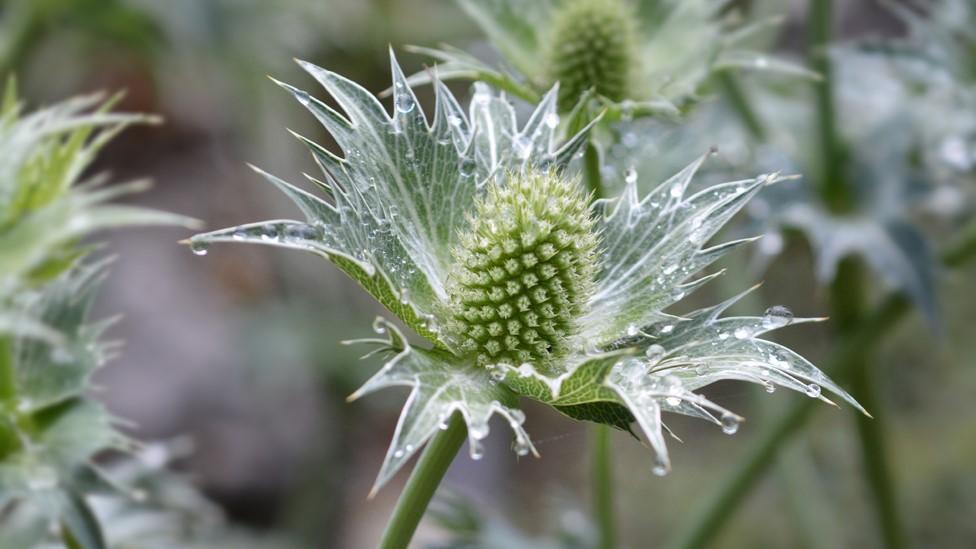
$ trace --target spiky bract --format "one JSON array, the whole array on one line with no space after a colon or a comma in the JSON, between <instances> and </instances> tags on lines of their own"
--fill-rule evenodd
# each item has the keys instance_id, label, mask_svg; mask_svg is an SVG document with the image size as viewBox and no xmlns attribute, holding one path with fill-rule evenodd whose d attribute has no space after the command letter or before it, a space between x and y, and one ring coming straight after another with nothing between
<instances>
[{"instance_id":1,"label":"spiky bract","mask_svg":"<svg viewBox=\"0 0 976 549\"><path fill-rule=\"evenodd\" d=\"M505 185L490 187L485 196L477 201L468 230L460 237L460 245L455 249L449 289L453 319L450 328L461 350L475 354L479 365L532 363L547 370L554 360L565 356L569 349L568 341L577 331L577 321L591 292L596 268L595 252L597 241L586 200L577 182L552 171L509 174Z\"/></svg>"}]
</instances>

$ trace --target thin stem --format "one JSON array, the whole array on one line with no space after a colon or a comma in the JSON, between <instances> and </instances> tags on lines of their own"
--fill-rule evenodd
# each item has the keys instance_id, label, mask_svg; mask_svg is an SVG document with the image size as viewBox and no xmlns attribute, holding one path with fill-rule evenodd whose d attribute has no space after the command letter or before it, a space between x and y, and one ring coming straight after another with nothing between
<instances>
[{"instance_id":1,"label":"thin stem","mask_svg":"<svg viewBox=\"0 0 976 549\"><path fill-rule=\"evenodd\" d=\"M741 84L734 74L728 71L721 71L717 76L719 85L743 124L755 141L762 142L766 140L766 132L763 124L751 103Z\"/></svg>"},{"instance_id":2,"label":"thin stem","mask_svg":"<svg viewBox=\"0 0 976 549\"><path fill-rule=\"evenodd\" d=\"M583 164L583 178L586 185L593 195L593 199L596 200L604 197L605 193L602 182L602 178L600 170L600 164L599 151L595 144L591 140L587 145L584 153Z\"/></svg>"},{"instance_id":3,"label":"thin stem","mask_svg":"<svg viewBox=\"0 0 976 549\"><path fill-rule=\"evenodd\" d=\"M837 132L833 84L833 73L829 53L829 48L832 34L833 0L811 0L811 19L810 30L811 36L808 55L812 66L823 78L815 84L821 164L819 176L821 194L830 209L834 211L846 211L852 206L851 188L843 181L843 159L845 155Z\"/></svg>"},{"instance_id":4,"label":"thin stem","mask_svg":"<svg viewBox=\"0 0 976 549\"><path fill-rule=\"evenodd\" d=\"M871 411L874 417L870 418L858 413L856 418L862 455L868 483L874 496L878 518L885 546L892 549L900 549L906 546L906 538L904 528L901 521L889 462L886 457L886 449L885 435L887 431L884 407L878 397L875 377L869 363L865 363L863 367L853 369L850 382L851 392L865 408Z\"/></svg>"},{"instance_id":5,"label":"thin stem","mask_svg":"<svg viewBox=\"0 0 976 549\"><path fill-rule=\"evenodd\" d=\"M603 549L613 549L616 545L616 537L613 502L613 485L612 462L610 443L610 428L605 425L595 425L592 440L592 470L593 510L598 527L599 547ZM592 140L587 145L584 154L584 180L591 192L594 200L603 198L605 195L600 168L599 150Z\"/></svg>"},{"instance_id":6,"label":"thin stem","mask_svg":"<svg viewBox=\"0 0 976 549\"><path fill-rule=\"evenodd\" d=\"M760 436L756 445L735 468L722 484L692 516L686 527L678 532L668 547L677 548L700 548L715 538L774 460L781 446L802 427L813 409L813 400L802 400L797 402ZM872 313L866 315L857 328L826 362L825 370L840 383L846 378L851 368L863 363L856 360L866 349L875 346L910 310L909 301L902 293L890 294ZM960 232L960 236L942 252L942 261L947 267L956 268L961 267L976 257L976 219Z\"/></svg>"},{"instance_id":7,"label":"thin stem","mask_svg":"<svg viewBox=\"0 0 976 549\"><path fill-rule=\"evenodd\" d=\"M612 549L616 547L615 516L613 504L613 476L612 472L610 439L611 435L611 428L605 425L595 425L592 447L592 466L593 498L594 511L598 527L599 542L598 547L602 549Z\"/></svg>"},{"instance_id":8,"label":"thin stem","mask_svg":"<svg viewBox=\"0 0 976 549\"><path fill-rule=\"evenodd\" d=\"M5 407L13 409L14 405L13 399L16 395L15 376L13 361L11 341L9 337L0 336L0 411ZM13 424L0 419L0 460L20 447L15 428Z\"/></svg>"},{"instance_id":9,"label":"thin stem","mask_svg":"<svg viewBox=\"0 0 976 549\"><path fill-rule=\"evenodd\" d=\"M404 549L408 546L425 511L452 461L464 442L467 433L466 426L461 414L456 413L451 416L447 429L437 434L427 445L401 494L378 547L382 549Z\"/></svg>"}]
</instances>

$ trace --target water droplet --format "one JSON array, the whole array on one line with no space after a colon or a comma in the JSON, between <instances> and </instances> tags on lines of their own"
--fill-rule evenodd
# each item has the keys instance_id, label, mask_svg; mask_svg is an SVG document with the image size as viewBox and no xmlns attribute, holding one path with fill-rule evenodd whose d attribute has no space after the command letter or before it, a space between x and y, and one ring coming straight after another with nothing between
<instances>
[{"instance_id":1,"label":"water droplet","mask_svg":"<svg viewBox=\"0 0 976 549\"><path fill-rule=\"evenodd\" d=\"M666 275L669 275L675 272L678 268L677 264L670 264L666 266L665 266L662 272Z\"/></svg>"},{"instance_id":2,"label":"water droplet","mask_svg":"<svg viewBox=\"0 0 976 549\"><path fill-rule=\"evenodd\" d=\"M454 127L458 127L462 124L462 119L458 116L452 114L448 116L447 120L449 125Z\"/></svg>"},{"instance_id":3,"label":"water droplet","mask_svg":"<svg viewBox=\"0 0 976 549\"><path fill-rule=\"evenodd\" d=\"M635 336L639 333L639 329L636 325L632 324L631 324L626 327L626 334L631 337Z\"/></svg>"},{"instance_id":4,"label":"water droplet","mask_svg":"<svg viewBox=\"0 0 976 549\"><path fill-rule=\"evenodd\" d=\"M514 141L513 145L516 156L521 159L524 160L530 157L533 149L533 143L528 137L519 135Z\"/></svg>"},{"instance_id":5,"label":"water droplet","mask_svg":"<svg viewBox=\"0 0 976 549\"><path fill-rule=\"evenodd\" d=\"M792 323L794 316L791 310L784 306L780 305L776 305L766 309L762 321L763 327L767 329L775 329L785 327Z\"/></svg>"},{"instance_id":6,"label":"water droplet","mask_svg":"<svg viewBox=\"0 0 976 549\"><path fill-rule=\"evenodd\" d=\"M400 92L395 94L396 95L395 102L396 110L401 113L406 114L414 110L415 106L415 102L408 92Z\"/></svg>"},{"instance_id":7,"label":"water droplet","mask_svg":"<svg viewBox=\"0 0 976 549\"><path fill-rule=\"evenodd\" d=\"M625 184L632 185L636 184L638 175L637 170L633 167L629 167L625 173Z\"/></svg>"},{"instance_id":8,"label":"water droplet","mask_svg":"<svg viewBox=\"0 0 976 549\"><path fill-rule=\"evenodd\" d=\"M469 439L470 456L474 460L478 460L482 459L484 455L484 451L483 447L480 443L473 439Z\"/></svg>"},{"instance_id":9,"label":"water droplet","mask_svg":"<svg viewBox=\"0 0 976 549\"><path fill-rule=\"evenodd\" d=\"M295 226L291 226L286 229L286 237L294 239L315 241L321 239L321 229L311 225L297 225Z\"/></svg>"},{"instance_id":10,"label":"water droplet","mask_svg":"<svg viewBox=\"0 0 976 549\"><path fill-rule=\"evenodd\" d=\"M515 451L518 456L525 456L529 454L530 450L530 446L527 440L522 437L517 437L515 444Z\"/></svg>"},{"instance_id":11,"label":"water droplet","mask_svg":"<svg viewBox=\"0 0 976 549\"><path fill-rule=\"evenodd\" d=\"M771 394L775 392L776 388L776 386L772 383L767 382L764 385L765 392Z\"/></svg>"},{"instance_id":12,"label":"water droplet","mask_svg":"<svg viewBox=\"0 0 976 549\"><path fill-rule=\"evenodd\" d=\"M645 351L645 355L648 360L650 365L656 364L665 356L666 351L662 345L656 344L651 344Z\"/></svg>"},{"instance_id":13,"label":"water droplet","mask_svg":"<svg viewBox=\"0 0 976 549\"><path fill-rule=\"evenodd\" d=\"M731 435L735 434L738 430L740 421L735 415L728 412L722 414L720 419L722 431L726 434Z\"/></svg>"},{"instance_id":14,"label":"water droplet","mask_svg":"<svg viewBox=\"0 0 976 549\"><path fill-rule=\"evenodd\" d=\"M190 248L191 252L196 255L203 256L207 254L209 246L206 242L200 241L191 241Z\"/></svg>"},{"instance_id":15,"label":"water droplet","mask_svg":"<svg viewBox=\"0 0 976 549\"><path fill-rule=\"evenodd\" d=\"M683 184L677 183L671 187L670 191L670 195L672 198L679 199L681 198L684 192Z\"/></svg>"},{"instance_id":16,"label":"water droplet","mask_svg":"<svg viewBox=\"0 0 976 549\"><path fill-rule=\"evenodd\" d=\"M809 397L814 398L820 398L822 391L821 386L815 383L811 383L806 386L805 392Z\"/></svg>"},{"instance_id":17,"label":"water droplet","mask_svg":"<svg viewBox=\"0 0 976 549\"><path fill-rule=\"evenodd\" d=\"M232 238L236 240L244 240L247 236L247 232L242 229L237 229L239 230L235 230L232 234Z\"/></svg>"},{"instance_id":18,"label":"water droplet","mask_svg":"<svg viewBox=\"0 0 976 549\"><path fill-rule=\"evenodd\" d=\"M545 125L551 129L555 129L559 125L560 119L559 115L554 112L550 112L545 116L544 121Z\"/></svg>"},{"instance_id":19,"label":"water droplet","mask_svg":"<svg viewBox=\"0 0 976 549\"><path fill-rule=\"evenodd\" d=\"M665 402L670 406L675 407L681 404L681 397L671 396L673 397L666 397Z\"/></svg>"},{"instance_id":20,"label":"water droplet","mask_svg":"<svg viewBox=\"0 0 976 549\"><path fill-rule=\"evenodd\" d=\"M751 328L743 326L740 326L734 330L733 334L736 339L747 339L752 337L753 333Z\"/></svg>"},{"instance_id":21,"label":"water droplet","mask_svg":"<svg viewBox=\"0 0 976 549\"><path fill-rule=\"evenodd\" d=\"M400 304L406 305L410 303L410 293L408 288L405 287L400 289L399 294Z\"/></svg>"},{"instance_id":22,"label":"water droplet","mask_svg":"<svg viewBox=\"0 0 976 549\"><path fill-rule=\"evenodd\" d=\"M403 457L404 457L405 453L403 449L398 449L394 452L393 457L399 459Z\"/></svg>"},{"instance_id":23,"label":"water droplet","mask_svg":"<svg viewBox=\"0 0 976 549\"><path fill-rule=\"evenodd\" d=\"M469 158L462 158L459 164L459 171L461 176L466 178L470 177L475 174L476 168L476 163L473 159Z\"/></svg>"},{"instance_id":24,"label":"water droplet","mask_svg":"<svg viewBox=\"0 0 976 549\"><path fill-rule=\"evenodd\" d=\"M475 440L480 440L486 438L489 433L489 426L487 422L481 421L471 421L468 426L468 429L470 437Z\"/></svg>"},{"instance_id":25,"label":"water droplet","mask_svg":"<svg viewBox=\"0 0 976 549\"><path fill-rule=\"evenodd\" d=\"M652 473L657 476L665 476L669 472L670 468L668 463L663 457L659 455L655 455L655 461L654 465L652 469Z\"/></svg>"},{"instance_id":26,"label":"water droplet","mask_svg":"<svg viewBox=\"0 0 976 549\"><path fill-rule=\"evenodd\" d=\"M279 237L279 232L278 227L274 226L267 226L262 229L260 235L261 239L266 241L277 240Z\"/></svg>"},{"instance_id":27,"label":"water droplet","mask_svg":"<svg viewBox=\"0 0 976 549\"><path fill-rule=\"evenodd\" d=\"M769 63L768 59L764 57L760 57L756 58L754 63L756 68L760 69L764 69L768 67Z\"/></svg>"}]
</instances>

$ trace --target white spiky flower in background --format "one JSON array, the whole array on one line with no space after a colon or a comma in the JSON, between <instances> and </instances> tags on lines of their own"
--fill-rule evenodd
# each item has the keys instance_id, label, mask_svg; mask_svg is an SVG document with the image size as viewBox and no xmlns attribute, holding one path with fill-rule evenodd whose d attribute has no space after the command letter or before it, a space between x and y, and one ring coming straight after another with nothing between
<instances>
[{"instance_id":1,"label":"white spiky flower in background","mask_svg":"<svg viewBox=\"0 0 976 549\"><path fill-rule=\"evenodd\" d=\"M434 345L429 349L413 346L393 324L379 318L373 327L385 337L367 339L388 362L352 398L389 386L412 386L374 489L381 487L457 411L466 422L472 458L480 457L490 418L497 413L511 425L518 454L534 452L517 399L522 395L552 406L570 417L600 422L626 430L635 420L656 454L654 472L664 475L670 468L661 413L666 411L703 418L733 434L741 418L694 391L720 380L734 379L790 388L827 401L821 389L832 392L860 409L856 402L810 363L787 348L760 338L763 333L802 321L783 307L772 307L761 317L720 317L734 299L678 317L663 311L719 274L693 276L747 239L710 246L707 242L757 192L780 178L768 176L716 185L689 196L687 186L708 153L644 196L637 195L637 173L626 173L622 197L589 204L569 164L586 140L588 128L559 144L558 86L550 89L521 128L510 103L478 83L468 112L434 75L435 113L429 122L391 52L394 109L392 116L370 92L346 78L308 63L301 64L334 98L345 113L339 113L301 90L282 84L323 123L342 149L342 157L302 137L324 172L323 181L311 180L332 199L327 201L261 171L263 176L289 196L304 214L304 221L278 220L238 226L193 236L188 243L200 255L214 242L250 242L310 251L333 261L406 324Z\"/></svg>"}]
</instances>

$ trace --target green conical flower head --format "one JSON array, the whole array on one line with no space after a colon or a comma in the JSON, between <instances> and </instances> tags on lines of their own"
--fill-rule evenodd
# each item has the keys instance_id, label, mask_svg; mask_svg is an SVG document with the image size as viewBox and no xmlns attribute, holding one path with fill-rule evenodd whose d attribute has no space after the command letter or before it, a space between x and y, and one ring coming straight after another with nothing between
<instances>
[{"instance_id":1,"label":"green conical flower head","mask_svg":"<svg viewBox=\"0 0 976 549\"><path fill-rule=\"evenodd\" d=\"M578 183L553 171L510 174L505 184L491 187L477 203L467 231L461 235L453 254L454 263L449 282L453 320L450 329L461 351L475 355L479 365L509 364L517 366L528 362L544 370L567 353L570 340L577 330L576 324L591 293L596 269L597 238L585 197Z\"/></svg>"},{"instance_id":2,"label":"green conical flower head","mask_svg":"<svg viewBox=\"0 0 976 549\"><path fill-rule=\"evenodd\" d=\"M624 0L570 0L556 13L548 46L548 75L551 81L560 83L559 107L562 112L570 110L584 92L592 88L597 93L615 101L621 101L630 95L631 80L637 61L634 16L630 7Z\"/></svg>"}]
</instances>

